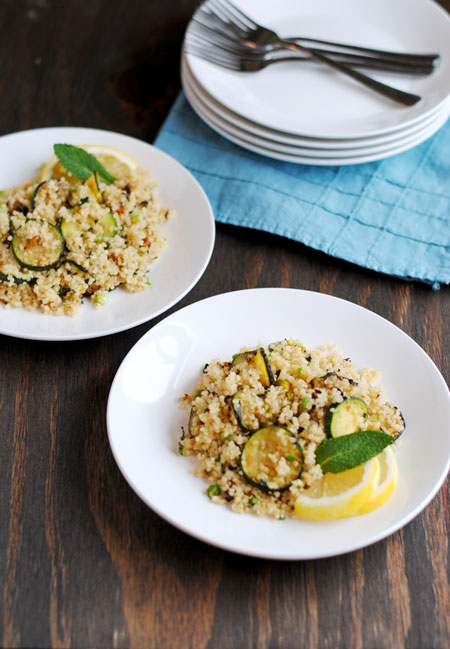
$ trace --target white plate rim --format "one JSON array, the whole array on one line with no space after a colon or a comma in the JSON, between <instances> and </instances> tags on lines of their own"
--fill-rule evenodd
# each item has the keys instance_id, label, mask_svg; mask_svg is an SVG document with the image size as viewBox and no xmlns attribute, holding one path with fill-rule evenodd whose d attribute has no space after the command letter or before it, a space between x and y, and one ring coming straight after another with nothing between
<instances>
[{"instance_id":1,"label":"white plate rim","mask_svg":"<svg viewBox=\"0 0 450 649\"><path fill-rule=\"evenodd\" d=\"M369 116L358 125L355 120L347 122L340 133L336 132L336 125L330 130L325 120L314 122L314 130L293 125L292 119L286 119L286 115L282 115L265 112L263 107L264 102L260 101L258 106L244 104L241 100L243 86L240 80L241 89L235 87L239 73L235 73L216 67L188 53L187 58L192 72L197 80L217 101L231 110L252 121L265 127L274 128L291 135L319 138L337 138L350 139L354 137L368 137L390 133L400 127L412 125L426 114L441 105L448 97L450 85L450 48L441 42L441 47L445 47L445 55L434 79L414 80L406 88L402 83L396 84L405 89L423 95L423 101L400 112L388 104L378 115L377 119ZM430 14L431 19L444 21L450 33L450 16L435 0L411 0L405 9L412 10L411 2L414 2L414 7ZM235 3L249 14L258 19L261 9L267 12L271 5L268 0L240 0ZM280 6L273 7L271 16L277 21L280 15ZM349 88L347 101L358 101L358 96ZM366 15L370 6L367 2L362 9L367 20L361 24L371 24ZM422 21L418 34L423 34L423 28L427 26L428 21ZM264 24L276 28L276 24L266 20ZM330 3L330 9L334 7L333 0L323 0ZM395 86L391 76L385 80ZM433 94L427 87L432 82ZM383 81L385 76L381 75L376 77ZM263 73L268 73L273 68L269 67ZM297 11L304 11L299 4ZM306 13L298 17L309 16L305 8ZM385 117L391 112L390 119ZM270 85L268 78L265 85ZM189 31L190 23L185 31ZM427 92L423 92L422 84ZM354 6L351 15L355 13ZM360 7L359 1L355 6Z\"/></svg>"},{"instance_id":2,"label":"white plate rim","mask_svg":"<svg viewBox=\"0 0 450 649\"><path fill-rule=\"evenodd\" d=\"M204 122L223 137L243 148L266 157L296 164L305 164L321 166L349 165L366 163L384 159L406 151L420 144L435 134L447 121L449 114L449 107L429 126L410 138L397 142L392 146L378 148L366 154L358 154L352 153L334 157L330 155L323 156L312 154L308 155L299 153L287 152L288 147L265 142L247 132L239 132L236 126L232 123L224 124L222 119L214 115L205 107L200 105L186 82L183 87L187 98L193 109Z\"/></svg>"},{"instance_id":3,"label":"white plate rim","mask_svg":"<svg viewBox=\"0 0 450 649\"><path fill-rule=\"evenodd\" d=\"M372 137L335 140L331 139L317 139L287 134L257 124L245 119L221 105L197 82L190 69L185 53L183 52L181 62L181 73L183 85L186 84L192 92L208 109L211 114L229 123L239 130L278 144L296 147L303 147L308 151L330 151L335 152L337 156L341 154L349 155L350 150L357 154L363 149L372 150L385 144L403 141L405 137L418 133L436 121L441 115L450 110L450 98L411 125L399 128L390 133Z\"/></svg>"},{"instance_id":4,"label":"white plate rim","mask_svg":"<svg viewBox=\"0 0 450 649\"><path fill-rule=\"evenodd\" d=\"M304 560L317 559L340 555L366 547L384 539L405 526L419 514L434 498L443 484L450 468L450 447L447 439L448 447L444 465L440 469L440 473L433 477L434 483L424 498L399 519L391 521L389 525L364 538L355 540L354 536L337 546L326 546L327 550L313 548L285 553L279 545L274 549L249 547L234 537L232 541L223 542L217 532L207 533L182 524L172 512L169 513L154 502L154 492L151 496L139 487L123 459L117 443L122 433L115 428L114 414L117 414L119 385L130 361L137 355L144 356L145 343L158 335L158 332L174 322L179 322L192 311L212 307L222 301L227 310L236 296L245 300L245 304L251 304L251 300L256 296L262 300L269 298L272 305L276 296L284 305L288 299L306 300L311 299L327 302L327 306L332 305L349 310L371 320L376 327L385 328L395 336L396 340L407 346L428 369L432 373L433 379L446 396L441 404L446 412L450 414L450 396L444 378L432 360L420 346L409 336L395 325L369 309L335 296L300 289L280 288L257 288L236 291L212 296L191 304L168 316L145 334L129 352L122 362L113 380L108 399L106 418L109 441L114 458L125 479L138 496L155 512L165 520L187 534L215 547L247 556L280 560ZM243 516L261 520L260 518L245 514L241 515L230 513L236 517L236 523ZM365 532L369 521L368 517L384 509L380 509L365 515ZM356 519L340 519L337 524L349 524ZM225 511L226 506L210 504L217 511ZM188 467L181 466L179 471L189 471ZM241 344L251 344L255 341L245 341L241 340ZM328 521L325 523L333 526L338 521ZM202 484L202 479L195 477L192 479ZM300 521L288 521L298 525ZM182 462L187 458L176 458ZM271 524L279 522L269 519ZM206 498L202 489L202 498ZM383 507L389 507L389 501ZM129 400L125 405L130 406Z\"/></svg>"},{"instance_id":5,"label":"white plate rim","mask_svg":"<svg viewBox=\"0 0 450 649\"><path fill-rule=\"evenodd\" d=\"M28 158L45 147L48 159L52 153L52 146L55 141L63 141L78 144L92 142L112 145L127 152L143 164L147 163L159 186L167 183L168 170L179 182L191 202L195 201L198 208L192 226L203 238L204 245L192 266L185 275L181 274L180 287L173 286L168 298L160 294L158 307L139 307L139 317L133 317L131 308L139 302L138 296L152 296L152 285L144 292L133 294L117 289L111 293L111 303L97 313L89 302L83 306L81 312L77 317L48 315L17 308L0 308L0 334L18 338L45 341L68 341L94 338L117 333L139 325L156 317L173 306L192 290L207 268L213 252L215 240L215 222L211 205L201 185L183 165L167 153L144 141L122 133L86 127L71 127L57 126L23 130L1 136L0 141L3 157L18 142L30 142L27 152ZM149 267L150 275L163 274L170 248L170 237L178 236L178 229L187 227L186 221L180 226L180 209L178 214L164 226L169 246L162 254L161 259ZM24 166L23 177L17 180L17 185L30 179L38 169L27 161ZM14 177L14 172L5 171L5 160L0 159L1 187L15 185L16 181L5 181L5 174ZM119 315L119 323L115 322L112 312L108 312L112 304ZM161 196L161 203L173 208L169 196ZM181 218L192 219L191 215L181 212ZM83 331L83 322L87 322L89 328ZM19 164L15 158L12 166ZM19 145L18 158L22 153ZM46 160L45 155L39 163ZM120 300L124 308L120 309ZM178 195L176 202L180 202Z\"/></svg>"}]
</instances>

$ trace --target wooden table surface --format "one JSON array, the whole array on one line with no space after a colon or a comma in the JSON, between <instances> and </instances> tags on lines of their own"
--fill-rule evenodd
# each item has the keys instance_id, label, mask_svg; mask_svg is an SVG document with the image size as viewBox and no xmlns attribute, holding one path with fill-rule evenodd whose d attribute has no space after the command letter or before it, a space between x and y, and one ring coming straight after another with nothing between
<instances>
[{"instance_id":1,"label":"wooden table surface","mask_svg":"<svg viewBox=\"0 0 450 649\"><path fill-rule=\"evenodd\" d=\"M0 580L0 643L2 647L37 647L194 649L357 649L444 649L450 647L449 547L448 481L428 507L402 530L370 547L339 557L314 561L280 562L248 558L213 548L175 529L143 504L124 480L113 459L107 439L105 411L110 385L125 354L161 318L113 336L84 341L44 343L0 336ZM70 125L110 129L152 142L180 88L179 59L183 32L196 4L195 0L128 0L119 4L106 0L1 0L0 5L0 129L2 134L36 127ZM426 350L448 381L450 375L449 348L450 299L448 286L437 292L424 285L382 276L316 252L292 241L252 230L218 225L215 250L208 269L193 290L171 311L217 293L245 288L274 286L310 289L341 297L371 309L400 327Z\"/></svg>"}]
</instances>

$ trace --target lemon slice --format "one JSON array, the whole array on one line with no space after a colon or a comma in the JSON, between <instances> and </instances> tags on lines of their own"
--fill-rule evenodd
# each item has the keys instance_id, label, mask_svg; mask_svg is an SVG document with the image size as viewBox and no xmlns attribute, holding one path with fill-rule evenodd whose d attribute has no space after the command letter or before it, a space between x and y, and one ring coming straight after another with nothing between
<instances>
[{"instance_id":1,"label":"lemon slice","mask_svg":"<svg viewBox=\"0 0 450 649\"><path fill-rule=\"evenodd\" d=\"M111 174L117 177L122 177L132 170L137 169L138 163L126 153L114 147L105 145L77 145L99 158L98 159ZM67 172L59 161L55 154L42 166L40 177L40 182L53 178L57 178L63 176L67 176Z\"/></svg>"},{"instance_id":2,"label":"lemon slice","mask_svg":"<svg viewBox=\"0 0 450 649\"><path fill-rule=\"evenodd\" d=\"M393 493L396 487L398 476L398 468L395 454L389 445L377 456L380 464L380 475L379 482L372 497L361 506L358 513L366 513L379 507L389 499Z\"/></svg>"},{"instance_id":3,"label":"lemon slice","mask_svg":"<svg viewBox=\"0 0 450 649\"><path fill-rule=\"evenodd\" d=\"M114 147L105 145L82 145L83 148L97 158L111 174L117 177L121 177L127 173L128 171L137 169L138 163L126 153Z\"/></svg>"},{"instance_id":4,"label":"lemon slice","mask_svg":"<svg viewBox=\"0 0 450 649\"><path fill-rule=\"evenodd\" d=\"M311 519L333 519L357 515L365 504L371 500L379 483L380 467L379 460L375 457L362 465L336 474L330 473L325 473L322 479L313 484L306 494L299 497L295 503L295 514L300 517Z\"/></svg>"}]
</instances>

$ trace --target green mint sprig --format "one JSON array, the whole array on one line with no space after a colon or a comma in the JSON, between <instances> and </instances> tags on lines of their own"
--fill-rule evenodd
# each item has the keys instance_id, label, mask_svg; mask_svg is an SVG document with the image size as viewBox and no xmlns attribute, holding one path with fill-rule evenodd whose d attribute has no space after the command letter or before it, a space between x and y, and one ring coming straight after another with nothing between
<instances>
[{"instance_id":1,"label":"green mint sprig","mask_svg":"<svg viewBox=\"0 0 450 649\"><path fill-rule=\"evenodd\" d=\"M316 461L321 467L323 472L339 473L363 464L380 453L383 449L394 441L392 436L377 430L360 430L353 433L339 437L326 439L316 448Z\"/></svg>"},{"instance_id":2,"label":"green mint sprig","mask_svg":"<svg viewBox=\"0 0 450 649\"><path fill-rule=\"evenodd\" d=\"M61 163L68 172L79 179L85 181L94 173L107 184L111 184L115 179L94 156L82 148L69 144L63 144L59 143L54 145L54 152Z\"/></svg>"}]
</instances>

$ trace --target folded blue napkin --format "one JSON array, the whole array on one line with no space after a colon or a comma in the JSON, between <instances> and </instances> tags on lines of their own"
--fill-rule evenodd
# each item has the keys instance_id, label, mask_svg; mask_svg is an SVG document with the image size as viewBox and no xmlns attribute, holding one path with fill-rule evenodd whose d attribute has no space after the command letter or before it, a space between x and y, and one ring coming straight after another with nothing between
<instances>
[{"instance_id":1,"label":"folded blue napkin","mask_svg":"<svg viewBox=\"0 0 450 649\"><path fill-rule=\"evenodd\" d=\"M394 276L425 281L436 287L450 282L450 120L431 139L408 151L380 161L348 166L314 166L274 160L246 150L224 139L199 119L181 92L156 138L155 145L175 158L191 171L207 194L218 222L262 230L289 238L326 253L370 269Z\"/></svg>"}]
</instances>

